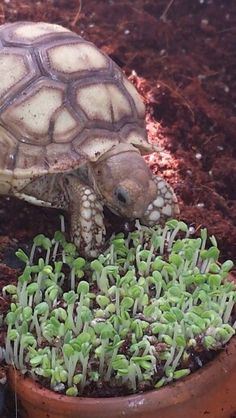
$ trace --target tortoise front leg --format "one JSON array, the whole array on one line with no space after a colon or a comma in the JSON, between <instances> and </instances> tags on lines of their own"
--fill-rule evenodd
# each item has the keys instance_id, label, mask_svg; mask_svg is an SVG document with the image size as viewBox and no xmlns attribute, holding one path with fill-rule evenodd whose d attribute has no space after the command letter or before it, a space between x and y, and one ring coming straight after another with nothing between
<instances>
[{"instance_id":1,"label":"tortoise front leg","mask_svg":"<svg viewBox=\"0 0 236 418\"><path fill-rule=\"evenodd\" d=\"M149 205L141 220L144 225L152 226L160 223L167 220L167 219L174 218L179 215L179 208L176 196L171 186L161 177L154 175L152 177L154 182L156 186L156 197Z\"/></svg>"},{"instance_id":2,"label":"tortoise front leg","mask_svg":"<svg viewBox=\"0 0 236 418\"><path fill-rule=\"evenodd\" d=\"M96 257L104 244L105 238L105 229L104 222L103 207L93 189L81 182L81 181L77 176L64 176L63 186L65 194L66 192L68 203L68 210L70 214L71 224L70 232L72 241L73 241L82 254L90 258Z\"/></svg>"}]
</instances>

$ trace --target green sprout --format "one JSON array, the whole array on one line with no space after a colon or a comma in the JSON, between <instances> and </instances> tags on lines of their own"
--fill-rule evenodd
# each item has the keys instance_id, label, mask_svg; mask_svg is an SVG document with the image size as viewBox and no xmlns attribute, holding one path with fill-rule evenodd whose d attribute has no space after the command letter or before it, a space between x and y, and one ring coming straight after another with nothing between
<instances>
[{"instance_id":1,"label":"green sprout","mask_svg":"<svg viewBox=\"0 0 236 418\"><path fill-rule=\"evenodd\" d=\"M122 233L112 236L105 252L91 262L78 255L74 244L66 241L64 223L61 217L61 231L57 231L51 240L41 234L35 237L29 257L21 248L15 255L26 265L16 285L8 285L3 288L2 296L11 301L9 309L3 320L7 328L5 346L1 348L1 354L8 364L12 364L24 373L28 371L33 378L42 382L47 381L52 390L71 396L85 395L90 393L91 388L117 388L121 394L134 393L144 389L158 388L193 372L193 365L190 358L200 352L213 354L223 347L235 333L236 325L232 314L236 299L235 284L226 279L233 266L232 261L219 262L220 253L214 236L208 237L206 229L202 229L199 236L194 239L185 223L174 219L167 222L164 227L158 226L149 229L137 223L135 231L129 233L127 237Z\"/></svg>"}]
</instances>

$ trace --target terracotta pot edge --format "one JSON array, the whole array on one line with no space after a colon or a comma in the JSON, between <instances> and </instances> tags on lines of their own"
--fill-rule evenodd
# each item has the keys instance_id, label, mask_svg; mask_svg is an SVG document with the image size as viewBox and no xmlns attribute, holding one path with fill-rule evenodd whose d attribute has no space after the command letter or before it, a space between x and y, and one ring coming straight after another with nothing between
<instances>
[{"instance_id":1,"label":"terracotta pot edge","mask_svg":"<svg viewBox=\"0 0 236 418\"><path fill-rule=\"evenodd\" d=\"M9 368L8 377L11 390L14 390L17 383L17 392L20 398L34 405L39 398L38 390L40 393L40 398L48 402L49 413L50 411L50 406L53 402L52 410L55 411L54 402L58 402L63 401L64 404L70 404L71 411L79 407L80 411L88 411L89 405L93 404L99 411L100 407L103 411L111 402L116 409L133 408L137 410L138 404L142 409L146 404L149 410L159 404L163 408L168 405L176 405L186 399L191 395L197 396L206 391L206 384L209 391L214 377L214 385L218 383L222 385L222 380L227 377L229 373L234 373L236 379L236 336L234 336L217 357L197 371L178 381L159 389L137 394L127 396L104 398L97 398L79 397L73 398L63 395L55 393L43 387L28 377L24 377L17 372L11 367ZM32 403L24 389L29 386L32 397ZM204 385L198 384L205 379Z\"/></svg>"}]
</instances>

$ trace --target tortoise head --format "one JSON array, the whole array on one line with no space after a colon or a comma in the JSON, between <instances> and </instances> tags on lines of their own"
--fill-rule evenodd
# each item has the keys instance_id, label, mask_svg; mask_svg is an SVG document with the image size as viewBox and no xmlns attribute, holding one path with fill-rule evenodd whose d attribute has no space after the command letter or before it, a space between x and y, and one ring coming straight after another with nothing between
<instances>
[{"instance_id":1,"label":"tortoise head","mask_svg":"<svg viewBox=\"0 0 236 418\"><path fill-rule=\"evenodd\" d=\"M113 212L123 217L130 219L143 219L146 224L151 224L151 219L156 217L155 222L159 220L157 214L157 209L154 205L152 210L150 210L153 201L154 203L161 193L157 183L147 165L137 149L134 146L126 144L118 144L109 151L102 155L96 162L92 164L92 175L95 189L100 196L102 196L105 205ZM167 215L167 217L173 216L172 210ZM158 204L163 202L159 198ZM152 212L155 215L151 216Z\"/></svg>"}]
</instances>

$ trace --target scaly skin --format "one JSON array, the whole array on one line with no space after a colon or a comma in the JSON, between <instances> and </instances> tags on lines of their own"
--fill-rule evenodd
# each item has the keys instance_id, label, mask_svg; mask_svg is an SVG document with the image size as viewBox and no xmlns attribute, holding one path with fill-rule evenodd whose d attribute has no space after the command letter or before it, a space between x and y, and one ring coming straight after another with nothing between
<instances>
[{"instance_id":1,"label":"scaly skin","mask_svg":"<svg viewBox=\"0 0 236 418\"><path fill-rule=\"evenodd\" d=\"M74 198L70 200L68 209L71 217L71 237L77 248L83 249L83 253L91 258L96 257L103 246L105 239L105 231L103 210L103 206L98 199L97 195L94 193L93 189L79 181L78 177L72 176L68 176L64 178L67 190Z\"/></svg>"},{"instance_id":2,"label":"scaly skin","mask_svg":"<svg viewBox=\"0 0 236 418\"><path fill-rule=\"evenodd\" d=\"M179 213L179 209L176 197L173 190L169 184L161 177L153 175L153 180L156 185L157 194L154 200L149 204L147 209L141 219L141 223L142 223L148 226L152 226L164 220L169 217L177 216Z\"/></svg>"},{"instance_id":3,"label":"scaly skin","mask_svg":"<svg viewBox=\"0 0 236 418\"><path fill-rule=\"evenodd\" d=\"M16 194L19 198L34 204L66 210L70 215L70 234L72 240L80 251L81 254L91 258L96 257L103 246L105 238L105 231L103 209L103 204L94 191L89 185L85 184L83 180L77 174L58 174L43 176L36 179Z\"/></svg>"}]
</instances>

